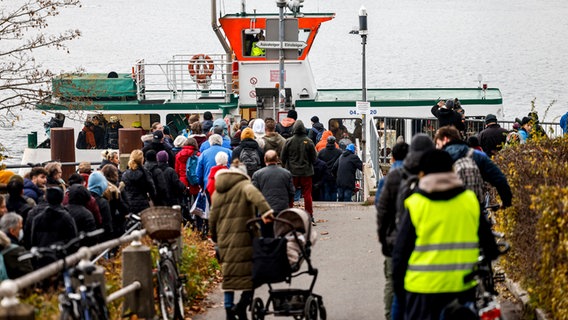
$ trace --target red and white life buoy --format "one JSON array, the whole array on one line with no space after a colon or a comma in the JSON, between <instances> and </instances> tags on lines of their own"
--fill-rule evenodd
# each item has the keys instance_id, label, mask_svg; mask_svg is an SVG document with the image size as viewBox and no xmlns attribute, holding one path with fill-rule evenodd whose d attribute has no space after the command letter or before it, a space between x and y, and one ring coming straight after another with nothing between
<instances>
[{"instance_id":1,"label":"red and white life buoy","mask_svg":"<svg viewBox=\"0 0 568 320\"><path fill-rule=\"evenodd\" d=\"M212 59L208 55L202 54L197 54L192 57L188 65L188 69L191 76L193 80L200 84L205 84L211 80L211 76L214 71L214 64Z\"/></svg>"}]
</instances>

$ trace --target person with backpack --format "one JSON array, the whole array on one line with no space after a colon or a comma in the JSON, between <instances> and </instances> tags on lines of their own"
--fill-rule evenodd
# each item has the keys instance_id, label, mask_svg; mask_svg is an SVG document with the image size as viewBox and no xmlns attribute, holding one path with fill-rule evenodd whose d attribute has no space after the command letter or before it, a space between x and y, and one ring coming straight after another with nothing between
<instances>
[{"instance_id":1,"label":"person with backpack","mask_svg":"<svg viewBox=\"0 0 568 320\"><path fill-rule=\"evenodd\" d=\"M463 181L466 188L474 191L481 203L484 198L483 185L483 181L487 182L494 186L497 190L501 199L503 208L511 206L512 200L512 192L505 176L498 166L494 163L487 156L480 152L470 148L461 138L459 131L455 127L449 126L438 128L434 140L437 148L448 152L454 161L454 168Z\"/></svg>"},{"instance_id":2,"label":"person with backpack","mask_svg":"<svg viewBox=\"0 0 568 320\"><path fill-rule=\"evenodd\" d=\"M355 153L355 144L349 144L346 149L333 165L332 172L335 173L337 186L338 200L340 202L351 202L356 182L356 174L357 170L362 170L363 165L361 160Z\"/></svg>"},{"instance_id":3,"label":"person with backpack","mask_svg":"<svg viewBox=\"0 0 568 320\"><path fill-rule=\"evenodd\" d=\"M420 159L425 152L436 149L432 140L427 134L419 133L413 137L407 154L402 162L402 166L390 171L385 177L382 190L375 205L377 210L377 230L379 242L382 248L382 254L385 256L383 269L385 277L384 298L384 308L385 319L398 319L403 309L404 301L399 302L394 295L393 286L392 263L392 253L398 232L397 221L401 220L404 209L404 201L413 191L418 181L419 165Z\"/></svg>"},{"instance_id":4,"label":"person with backpack","mask_svg":"<svg viewBox=\"0 0 568 320\"><path fill-rule=\"evenodd\" d=\"M308 133L308 137L316 144L321 140L323 132L325 131L323 124L319 122L319 117L315 116L314 116L310 119L312 123L312 127Z\"/></svg>"},{"instance_id":5,"label":"person with backpack","mask_svg":"<svg viewBox=\"0 0 568 320\"><path fill-rule=\"evenodd\" d=\"M0 253L2 257L7 279L15 279L33 271L33 267L30 259L19 261L18 259L20 255L27 253L27 251L20 243L23 239L23 220L21 216L13 212L9 212L2 216L0 220ZM2 268L1 263L0 268Z\"/></svg>"},{"instance_id":6,"label":"person with backpack","mask_svg":"<svg viewBox=\"0 0 568 320\"><path fill-rule=\"evenodd\" d=\"M153 202L154 206L163 206L167 205L167 196L168 198L166 181L163 172L158 165L156 153L154 150L148 150L145 155L145 160L144 167L150 174L153 180L156 191L155 197L151 198Z\"/></svg>"},{"instance_id":7,"label":"person with backpack","mask_svg":"<svg viewBox=\"0 0 568 320\"><path fill-rule=\"evenodd\" d=\"M332 135L331 131L325 131L329 133L326 139L327 143L324 149L318 152L318 158L325 162L327 167L328 173L322 182L323 196L323 201L337 201L337 186L333 172L333 166L338 158L342 155L342 152L337 146L335 137Z\"/></svg>"},{"instance_id":8,"label":"person with backpack","mask_svg":"<svg viewBox=\"0 0 568 320\"><path fill-rule=\"evenodd\" d=\"M297 112L294 110L289 110L287 114L287 117L281 120L276 126L276 132L280 134L283 138L287 139L293 136L294 132L294 131L293 127L297 119Z\"/></svg>"},{"instance_id":9,"label":"person with backpack","mask_svg":"<svg viewBox=\"0 0 568 320\"><path fill-rule=\"evenodd\" d=\"M233 150L233 159L239 159L240 162L246 166L247 170L247 174L251 177L256 171L265 166L264 161L264 153L255 139L254 131L250 128L245 128L241 134L241 141L239 145Z\"/></svg>"}]
</instances>

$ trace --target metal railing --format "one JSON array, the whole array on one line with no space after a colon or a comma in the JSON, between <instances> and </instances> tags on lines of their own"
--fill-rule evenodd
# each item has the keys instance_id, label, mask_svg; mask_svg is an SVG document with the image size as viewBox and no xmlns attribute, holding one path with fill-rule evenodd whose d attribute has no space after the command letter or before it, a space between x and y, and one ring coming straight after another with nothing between
<instances>
[{"instance_id":1,"label":"metal railing","mask_svg":"<svg viewBox=\"0 0 568 320\"><path fill-rule=\"evenodd\" d=\"M409 144L414 135L418 133L426 133L433 139L439 126L437 118L411 118L389 117L376 117L371 119L369 124L370 132L370 141L367 143L369 150L373 168L378 178L380 166L390 163L390 153L397 140L402 139ZM477 134L485 128L485 123L483 119L466 119L466 137L472 136ZM541 122L539 123L547 134L549 138L555 138L564 135L559 123L551 122ZM510 131L513 130L514 121L497 121L500 126Z\"/></svg>"},{"instance_id":2,"label":"metal railing","mask_svg":"<svg viewBox=\"0 0 568 320\"><path fill-rule=\"evenodd\" d=\"M227 68L231 62L227 62L227 56L224 54L212 54L207 56L213 66L210 70L211 74L205 79L200 80L193 77L190 73L190 64L194 55L174 55L172 59L165 63L148 63L143 59L138 61L133 68L133 74L137 89L137 96L139 100L165 100L177 102L192 101L207 98L215 98L224 99L232 93L232 88L227 88L228 83L232 85L231 81L227 82L227 79L232 79L232 75L227 73Z\"/></svg>"},{"instance_id":3,"label":"metal railing","mask_svg":"<svg viewBox=\"0 0 568 320\"><path fill-rule=\"evenodd\" d=\"M34 271L19 278L11 280L5 280L0 283L0 297L3 298L2 302L2 306L13 305L18 303L16 296L19 291L40 282L61 272L63 269L64 264L61 259L44 267ZM126 236L104 242L91 247L83 247L77 252L65 258L65 265L70 266L77 264L82 259L89 259L93 256L108 249L113 248L132 241L139 241L146 231L143 229ZM121 292L112 294L109 298L116 299L132 291L135 285L126 290L122 290Z\"/></svg>"}]
</instances>

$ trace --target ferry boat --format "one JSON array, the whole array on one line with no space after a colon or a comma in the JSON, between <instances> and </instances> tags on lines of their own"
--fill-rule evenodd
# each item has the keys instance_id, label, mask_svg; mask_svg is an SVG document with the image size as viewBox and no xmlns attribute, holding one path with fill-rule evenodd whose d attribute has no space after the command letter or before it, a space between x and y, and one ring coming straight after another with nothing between
<instances>
[{"instance_id":1,"label":"ferry boat","mask_svg":"<svg viewBox=\"0 0 568 320\"><path fill-rule=\"evenodd\" d=\"M66 117L63 126L75 128L75 139L86 118L100 114L108 121L111 116L117 116L124 128L138 122L147 131L153 122L168 124L174 136L186 128L190 115L211 112L215 118L224 118L227 123L244 119L271 117L278 120L285 117L289 109L296 109L299 118L309 127L311 117L316 115L327 129L339 122L352 132L356 126L361 124L361 108L356 105L363 100L361 88L342 89L338 88L321 89L316 86L308 57L321 25L334 19L335 13L301 13L299 1L290 1L291 5L285 12L286 41L279 43L279 13L246 13L244 0L241 12L216 17L216 0L211 0L212 23L213 31L223 46L225 53L200 53L175 55L165 62L137 61L132 68L132 73L101 73L61 74L52 80L52 95L36 106L38 110L61 113ZM482 117L489 113L496 114L499 119L503 116L501 92L496 88L488 88L480 83L478 88L457 88L367 89L365 109L372 128L379 127L381 117L405 118L396 133L409 140L416 129L413 118L433 118L430 109L439 99L458 98L465 109L467 117ZM24 153L22 163L36 163L50 159L49 149L34 148L32 144ZM76 149L76 161L96 161L100 156L100 150L82 150ZM285 43L287 47L283 52L284 90L279 90L280 76L280 48ZM263 41L266 49L258 55L258 48Z\"/></svg>"}]
</instances>

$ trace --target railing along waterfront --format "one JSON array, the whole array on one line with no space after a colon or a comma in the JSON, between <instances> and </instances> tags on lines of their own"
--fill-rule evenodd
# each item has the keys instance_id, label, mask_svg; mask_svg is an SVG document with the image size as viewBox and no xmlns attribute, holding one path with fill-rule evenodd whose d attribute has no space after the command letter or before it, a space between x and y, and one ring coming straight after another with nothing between
<instances>
[{"instance_id":1,"label":"railing along waterfront","mask_svg":"<svg viewBox=\"0 0 568 320\"><path fill-rule=\"evenodd\" d=\"M368 146L373 167L378 178L380 173L378 173L381 164L385 165L390 163L390 153L398 138L402 139L409 144L414 135L418 133L424 133L433 138L439 126L437 118L411 118L389 117L375 117L370 120L370 139ZM466 137L475 136L486 127L484 119L466 119ZM555 138L560 136L564 133L558 122L539 122L549 138ZM515 121L498 121L498 125L512 132Z\"/></svg>"},{"instance_id":2,"label":"railing along waterfront","mask_svg":"<svg viewBox=\"0 0 568 320\"><path fill-rule=\"evenodd\" d=\"M147 232L144 229L135 231L130 234L89 247L82 247L75 253L68 256L64 260L59 260L48 265L16 279L12 279L5 280L0 283L0 298L2 298L1 307L8 308L20 305L17 296L18 292L62 272L64 265L73 266L82 260L89 260L93 256L98 254L106 250L131 242L131 246L127 248L123 251L123 259L125 260L123 264L123 287L108 296L107 301L109 302L117 299L135 291L142 291L144 294L137 295L139 299L146 301L130 303L127 308L137 308L138 312L133 312L144 318L153 316L153 295L151 267L151 259L149 249L141 245L140 240L143 235ZM126 257L128 254L131 258L131 267L137 264L147 256L149 265L147 268L137 268L147 270L146 274L134 275L133 268L126 273L124 272L127 264ZM133 253L138 255L134 258ZM142 257L138 254L142 253Z\"/></svg>"}]
</instances>

